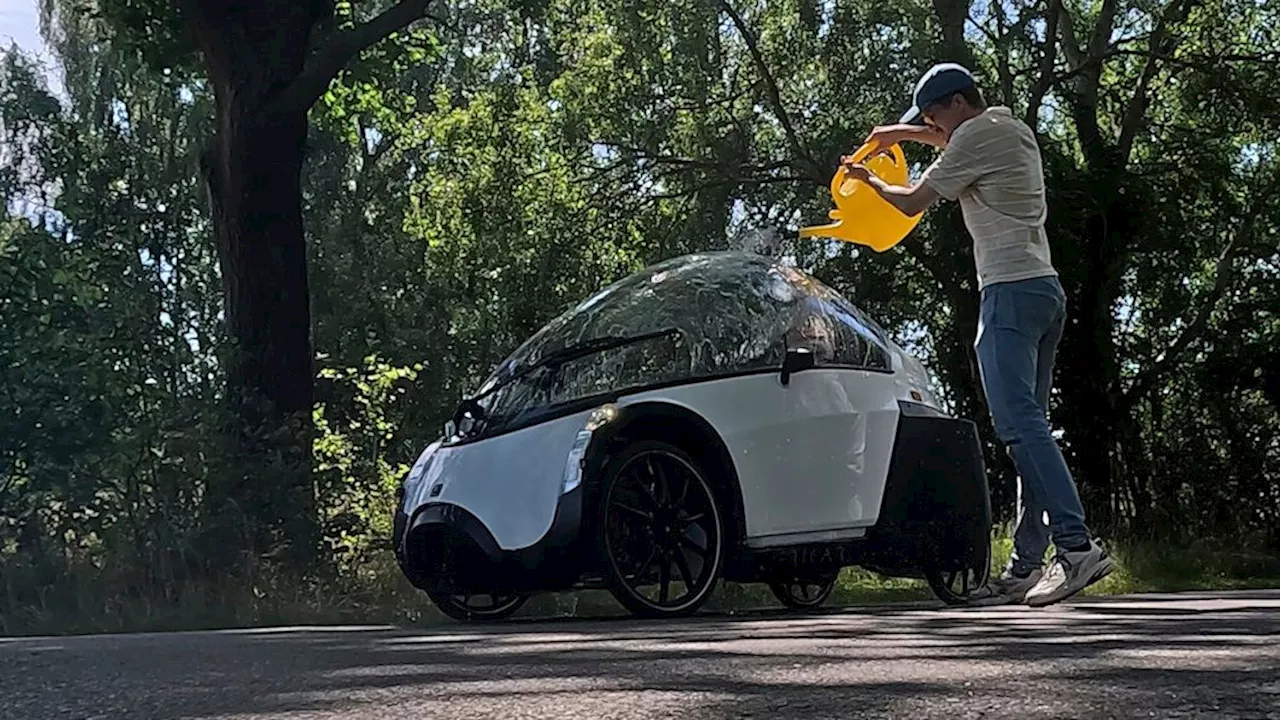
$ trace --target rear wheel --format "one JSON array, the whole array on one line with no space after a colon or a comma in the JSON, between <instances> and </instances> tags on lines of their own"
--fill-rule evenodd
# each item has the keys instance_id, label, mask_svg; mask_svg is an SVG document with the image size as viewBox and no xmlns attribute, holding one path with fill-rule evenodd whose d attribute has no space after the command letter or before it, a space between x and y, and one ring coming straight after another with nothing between
<instances>
[{"instance_id":1,"label":"rear wheel","mask_svg":"<svg viewBox=\"0 0 1280 720\"><path fill-rule=\"evenodd\" d=\"M602 475L598 545L605 567L608 587L617 601L634 614L649 617L670 617L694 614L710 597L723 567L725 527L722 509L704 470L688 454L672 444L648 440L628 446L608 463Z\"/></svg>"},{"instance_id":2,"label":"rear wheel","mask_svg":"<svg viewBox=\"0 0 1280 720\"><path fill-rule=\"evenodd\" d=\"M989 544L984 552L980 554L981 562L976 561L970 567L954 569L929 568L925 570L925 578L934 594L947 605L966 605L972 601L976 592L985 586L989 579L991 557Z\"/></svg>"},{"instance_id":3,"label":"rear wheel","mask_svg":"<svg viewBox=\"0 0 1280 720\"><path fill-rule=\"evenodd\" d=\"M455 620L470 623L499 621L511 616L523 606L528 599L528 595L518 595L483 593L467 595L449 593L440 591L427 591L435 605L445 614Z\"/></svg>"},{"instance_id":4,"label":"rear wheel","mask_svg":"<svg viewBox=\"0 0 1280 720\"><path fill-rule=\"evenodd\" d=\"M802 610L811 609L821 606L829 597L833 590L839 575L837 571L809 577L796 579L784 582L773 582L769 584L769 588L776 598L785 606L792 609Z\"/></svg>"}]
</instances>

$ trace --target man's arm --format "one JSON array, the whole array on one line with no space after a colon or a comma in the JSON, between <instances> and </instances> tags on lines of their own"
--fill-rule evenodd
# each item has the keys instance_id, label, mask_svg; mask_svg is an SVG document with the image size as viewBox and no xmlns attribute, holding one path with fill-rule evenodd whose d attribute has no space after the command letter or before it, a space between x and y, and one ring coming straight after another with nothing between
<instances>
[{"instance_id":1,"label":"man's arm","mask_svg":"<svg viewBox=\"0 0 1280 720\"><path fill-rule=\"evenodd\" d=\"M893 185L876 176L861 166L854 166L848 170L851 175L864 181L876 190L879 195L905 215L910 217L922 213L937 201L940 197L930 184L922 183L912 186Z\"/></svg>"},{"instance_id":2,"label":"man's arm","mask_svg":"<svg viewBox=\"0 0 1280 720\"><path fill-rule=\"evenodd\" d=\"M990 145L997 142L1007 143L1004 137L1007 128L988 124L963 128L948 139L947 146L924 173L918 184L909 187L890 184L875 176L863 165L850 163L846 156L843 163L849 175L872 186L879 195L907 216L914 216L923 212L940 199L957 200L963 192L981 177L999 169L999 162L1007 160L1008 152L993 152Z\"/></svg>"},{"instance_id":3,"label":"man's arm","mask_svg":"<svg viewBox=\"0 0 1280 720\"><path fill-rule=\"evenodd\" d=\"M910 140L942 149L947 145L947 137L935 127L923 125L895 124L896 125L879 126L873 129L863 143L875 143L877 148L884 148Z\"/></svg>"}]
</instances>

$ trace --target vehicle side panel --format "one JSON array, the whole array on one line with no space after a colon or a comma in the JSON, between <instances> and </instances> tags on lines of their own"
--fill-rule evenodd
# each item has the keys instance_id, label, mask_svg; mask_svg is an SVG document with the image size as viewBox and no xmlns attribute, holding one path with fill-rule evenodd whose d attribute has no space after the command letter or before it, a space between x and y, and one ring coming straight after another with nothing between
<instances>
[{"instance_id":1,"label":"vehicle side panel","mask_svg":"<svg viewBox=\"0 0 1280 720\"><path fill-rule=\"evenodd\" d=\"M589 410L502 435L453 447L441 447L430 457L418 481L406 489L405 511L411 516L417 508L426 503L452 503L472 513L485 525L503 551L529 547L542 538L552 526L561 492L565 461L574 441L590 414ZM436 486L442 486L436 496L430 495Z\"/></svg>"},{"instance_id":2,"label":"vehicle side panel","mask_svg":"<svg viewBox=\"0 0 1280 720\"><path fill-rule=\"evenodd\" d=\"M764 373L643 392L620 399L621 405L658 401L685 407L708 421L727 445L742 488L748 538L785 541L784 535L867 527L877 521L899 413L895 378L890 374L822 367L793 374L789 386L782 386L778 373Z\"/></svg>"}]
</instances>

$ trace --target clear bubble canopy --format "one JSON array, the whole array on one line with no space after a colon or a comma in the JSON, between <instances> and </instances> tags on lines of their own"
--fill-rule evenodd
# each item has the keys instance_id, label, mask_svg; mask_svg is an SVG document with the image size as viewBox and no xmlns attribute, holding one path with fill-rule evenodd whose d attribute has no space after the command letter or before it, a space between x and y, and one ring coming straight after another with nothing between
<instances>
[{"instance_id":1,"label":"clear bubble canopy","mask_svg":"<svg viewBox=\"0 0 1280 720\"><path fill-rule=\"evenodd\" d=\"M555 318L514 351L482 384L476 396L491 430L532 412L620 392L778 369L788 347L808 347L822 365L890 370L889 338L883 329L837 292L805 272L763 255L733 251L692 254L664 261L618 281Z\"/></svg>"}]
</instances>

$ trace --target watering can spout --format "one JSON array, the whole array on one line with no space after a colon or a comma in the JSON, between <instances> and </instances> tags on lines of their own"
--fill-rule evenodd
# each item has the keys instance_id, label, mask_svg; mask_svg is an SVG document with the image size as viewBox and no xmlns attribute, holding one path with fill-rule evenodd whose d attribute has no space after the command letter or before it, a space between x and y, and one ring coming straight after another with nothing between
<instances>
[{"instance_id":1,"label":"watering can spout","mask_svg":"<svg viewBox=\"0 0 1280 720\"><path fill-rule=\"evenodd\" d=\"M801 228L798 232L800 238L816 237L829 238L866 246L880 252L888 250L905 238L918 223L923 213L908 217L881 197L872 187L858 180L848 178L842 165L833 176L830 189L836 208L829 212L831 223ZM853 154L853 161L863 163L874 175L894 185L906 185L909 179L905 156L898 144L890 146L886 152L867 159L875 148L872 144L865 144Z\"/></svg>"},{"instance_id":2,"label":"watering can spout","mask_svg":"<svg viewBox=\"0 0 1280 720\"><path fill-rule=\"evenodd\" d=\"M836 222L829 223L824 225L803 227L799 229L798 236L802 238L817 237L832 237L841 232L844 225L842 220L837 219ZM838 218L833 211L832 215Z\"/></svg>"}]
</instances>

